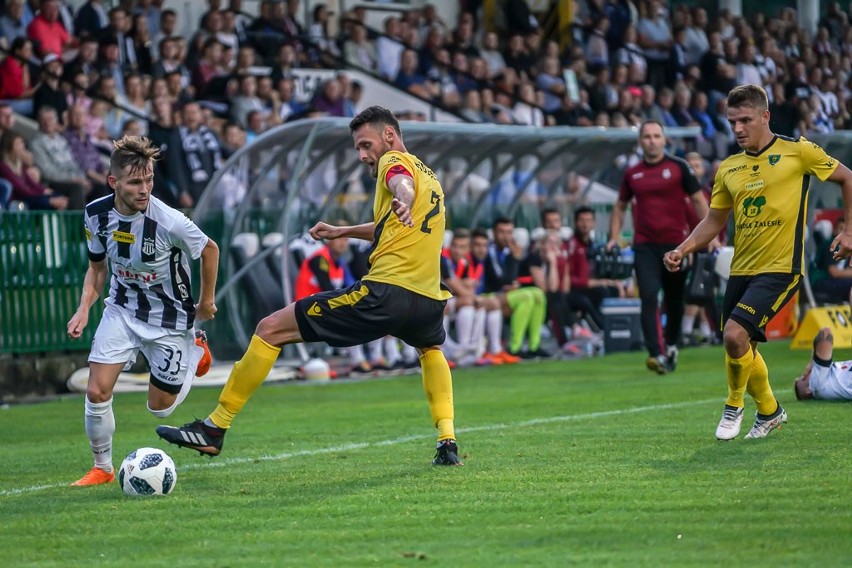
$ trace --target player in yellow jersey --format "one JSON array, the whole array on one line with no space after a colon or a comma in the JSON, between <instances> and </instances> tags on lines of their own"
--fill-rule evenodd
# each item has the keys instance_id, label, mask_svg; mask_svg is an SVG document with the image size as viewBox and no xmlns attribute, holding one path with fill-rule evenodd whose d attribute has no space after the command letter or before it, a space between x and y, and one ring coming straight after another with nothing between
<instances>
[{"instance_id":1,"label":"player in yellow jersey","mask_svg":"<svg viewBox=\"0 0 852 568\"><path fill-rule=\"evenodd\" d=\"M374 204L374 222L353 226L335 226L320 222L309 231L314 239L358 238L373 241L369 272L348 289L317 293L297 301L261 320L242 359L237 361L221 394L217 408L204 420L197 420L182 427L159 426L156 433L168 442L212 456L220 454L225 433L250 396L264 381L284 345L289 343L323 341L333 346L352 346L393 334L419 351L424 386L434 425L438 431L438 441L434 465L461 465L455 440L452 380L447 362L438 346L444 342L443 314L446 300L452 295L440 286L440 259L445 227L444 193L436 175L404 146L399 123L389 110L375 105L359 113L349 124L360 159L377 180Z\"/></svg>"},{"instance_id":2,"label":"player in yellow jersey","mask_svg":"<svg viewBox=\"0 0 852 568\"><path fill-rule=\"evenodd\" d=\"M769 383L767 366L757 348L758 342L766 341L764 330L767 323L798 290L802 273L808 189L811 175L840 184L846 218L852 214L852 172L817 145L802 138L797 140L775 135L770 131L767 95L760 86L742 85L729 92L727 118L743 151L729 157L721 163L716 175L708 214L682 243L663 257L668 270L677 271L684 256L703 248L725 227L730 211L734 212L734 255L722 309L723 337L726 353L728 396L716 433L718 440L730 440L739 436L744 409L744 395L747 390L757 406L755 423L745 438L763 438L787 420L787 414L775 398ZM835 259L852 255L852 228L848 228L832 242Z\"/></svg>"}]
</instances>

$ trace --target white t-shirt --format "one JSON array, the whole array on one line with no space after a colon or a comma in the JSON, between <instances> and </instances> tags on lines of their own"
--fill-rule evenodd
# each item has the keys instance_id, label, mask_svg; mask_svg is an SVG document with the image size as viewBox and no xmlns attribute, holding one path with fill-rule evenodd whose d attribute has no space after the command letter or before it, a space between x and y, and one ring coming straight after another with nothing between
<instances>
[{"instance_id":1,"label":"white t-shirt","mask_svg":"<svg viewBox=\"0 0 852 568\"><path fill-rule=\"evenodd\" d=\"M815 399L826 400L852 400L852 361L833 362L830 366L826 367L814 362L810 374L809 387Z\"/></svg>"}]
</instances>

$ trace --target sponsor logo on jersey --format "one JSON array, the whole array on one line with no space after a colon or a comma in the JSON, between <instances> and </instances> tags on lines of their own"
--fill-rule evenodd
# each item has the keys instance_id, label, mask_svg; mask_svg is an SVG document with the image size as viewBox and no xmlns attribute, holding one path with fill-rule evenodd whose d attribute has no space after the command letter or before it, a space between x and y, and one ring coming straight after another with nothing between
<instances>
[{"instance_id":1,"label":"sponsor logo on jersey","mask_svg":"<svg viewBox=\"0 0 852 568\"><path fill-rule=\"evenodd\" d=\"M671 178L671 171L667 168L665 168L662 172L662 176L664 179L668 179Z\"/></svg>"},{"instance_id":2,"label":"sponsor logo on jersey","mask_svg":"<svg viewBox=\"0 0 852 568\"><path fill-rule=\"evenodd\" d=\"M318 317L322 316L322 312L320 307L317 302L314 302L312 306L307 310L307 315L309 316Z\"/></svg>"},{"instance_id":3,"label":"sponsor logo on jersey","mask_svg":"<svg viewBox=\"0 0 852 568\"><path fill-rule=\"evenodd\" d=\"M155 251L155 238L148 237L143 239L142 252L147 255L153 255Z\"/></svg>"},{"instance_id":4,"label":"sponsor logo on jersey","mask_svg":"<svg viewBox=\"0 0 852 568\"><path fill-rule=\"evenodd\" d=\"M747 168L747 165L743 164L737 167L729 168L727 172L728 174L744 170Z\"/></svg>"},{"instance_id":5,"label":"sponsor logo on jersey","mask_svg":"<svg viewBox=\"0 0 852 568\"><path fill-rule=\"evenodd\" d=\"M761 320L758 327L763 327L767 324L769 320L768 316L764 315Z\"/></svg>"},{"instance_id":6,"label":"sponsor logo on jersey","mask_svg":"<svg viewBox=\"0 0 852 568\"><path fill-rule=\"evenodd\" d=\"M644 172L637 172L632 175L632 179L639 179L643 177L644 177Z\"/></svg>"},{"instance_id":7,"label":"sponsor logo on jersey","mask_svg":"<svg viewBox=\"0 0 852 568\"><path fill-rule=\"evenodd\" d=\"M123 266L115 265L114 270L115 274L126 281L136 281L144 283L149 283L153 281L157 278L157 273L153 272L149 273L145 272L139 272Z\"/></svg>"},{"instance_id":8,"label":"sponsor logo on jersey","mask_svg":"<svg viewBox=\"0 0 852 568\"><path fill-rule=\"evenodd\" d=\"M781 158L781 154L773 154L768 156L768 161L770 165L770 166L774 166L779 162Z\"/></svg>"},{"instance_id":9,"label":"sponsor logo on jersey","mask_svg":"<svg viewBox=\"0 0 852 568\"><path fill-rule=\"evenodd\" d=\"M123 232L117 230L112 232L112 236L113 240L123 243L131 244L135 243L135 235L131 233Z\"/></svg>"},{"instance_id":10,"label":"sponsor logo on jersey","mask_svg":"<svg viewBox=\"0 0 852 568\"><path fill-rule=\"evenodd\" d=\"M744 189L747 191L755 190L763 188L765 185L765 180L760 179L750 182L749 182L744 185Z\"/></svg>"},{"instance_id":11,"label":"sponsor logo on jersey","mask_svg":"<svg viewBox=\"0 0 852 568\"><path fill-rule=\"evenodd\" d=\"M755 217L760 214L762 209L766 204L766 200L765 196L758 196L756 197L748 197L743 202L743 215L750 218Z\"/></svg>"}]
</instances>

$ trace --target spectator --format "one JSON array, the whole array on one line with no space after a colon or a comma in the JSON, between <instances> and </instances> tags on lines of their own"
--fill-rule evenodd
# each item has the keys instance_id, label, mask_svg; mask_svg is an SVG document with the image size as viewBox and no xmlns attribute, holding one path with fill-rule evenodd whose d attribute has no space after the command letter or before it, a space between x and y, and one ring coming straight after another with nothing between
<instances>
[{"instance_id":1,"label":"spectator","mask_svg":"<svg viewBox=\"0 0 852 568\"><path fill-rule=\"evenodd\" d=\"M738 85L748 84L763 85L763 79L755 63L755 59L756 49L754 45L749 43L744 43L739 50L739 56L736 65L736 81Z\"/></svg>"},{"instance_id":2,"label":"spectator","mask_svg":"<svg viewBox=\"0 0 852 568\"><path fill-rule=\"evenodd\" d=\"M279 113L279 117L282 122L295 118L301 117L307 109L305 105L295 100L295 86L293 80L289 78L281 78L278 82L278 91L280 102Z\"/></svg>"},{"instance_id":3,"label":"spectator","mask_svg":"<svg viewBox=\"0 0 852 568\"><path fill-rule=\"evenodd\" d=\"M541 73L536 78L536 88L540 90L544 93L544 98L542 106L544 111L550 113L554 112L559 109L561 102L561 98L567 93L567 88L564 79L560 76L559 63L558 59L550 57L543 61Z\"/></svg>"},{"instance_id":4,"label":"spectator","mask_svg":"<svg viewBox=\"0 0 852 568\"><path fill-rule=\"evenodd\" d=\"M396 87L411 94L423 99L429 100L432 96L425 77L419 74L418 70L419 66L417 52L412 49L406 49L402 52L400 69L394 82Z\"/></svg>"},{"instance_id":5,"label":"spectator","mask_svg":"<svg viewBox=\"0 0 852 568\"><path fill-rule=\"evenodd\" d=\"M246 133L239 125L232 122L227 122L223 128L222 151L223 159L227 160L238 150L245 146L246 142Z\"/></svg>"},{"instance_id":6,"label":"spectator","mask_svg":"<svg viewBox=\"0 0 852 568\"><path fill-rule=\"evenodd\" d=\"M160 19L158 27L159 31L153 34L151 48L151 53L152 57L155 62L161 58L161 48L163 40L177 37L176 31L177 27L177 13L171 9L165 9L160 14ZM149 32L153 29L149 24Z\"/></svg>"},{"instance_id":7,"label":"spectator","mask_svg":"<svg viewBox=\"0 0 852 568\"><path fill-rule=\"evenodd\" d=\"M718 99L726 97L728 92L736 85L736 65L729 64L726 58L720 32L715 31L710 33L709 40L710 49L703 57L700 65L703 81L702 90L708 92L711 106L715 106Z\"/></svg>"},{"instance_id":8,"label":"spectator","mask_svg":"<svg viewBox=\"0 0 852 568\"><path fill-rule=\"evenodd\" d=\"M0 17L0 47L8 49L11 47L15 39L19 37L26 38L26 27L24 23L24 0L8 0L5 7L5 11L2 17Z\"/></svg>"},{"instance_id":9,"label":"spectator","mask_svg":"<svg viewBox=\"0 0 852 568\"><path fill-rule=\"evenodd\" d=\"M30 40L24 37L17 37L12 42L10 52L0 65L0 101L2 101L21 114L33 115L33 102L31 98L37 89L32 84L29 62L32 57L32 44Z\"/></svg>"},{"instance_id":10,"label":"spectator","mask_svg":"<svg viewBox=\"0 0 852 568\"><path fill-rule=\"evenodd\" d=\"M483 111L482 99L479 91L475 90L470 90L464 95L461 109L459 113L467 121L475 123L482 123L490 121Z\"/></svg>"},{"instance_id":11,"label":"spectator","mask_svg":"<svg viewBox=\"0 0 852 568\"><path fill-rule=\"evenodd\" d=\"M68 208L69 201L68 197L56 194L49 188L44 186L32 177L30 173L38 173L32 168L28 168L25 164L26 147L22 136L9 130L5 130L0 138L0 177L12 184L12 192L11 199L23 202L31 209L46 209L63 210Z\"/></svg>"},{"instance_id":12,"label":"spectator","mask_svg":"<svg viewBox=\"0 0 852 568\"><path fill-rule=\"evenodd\" d=\"M283 28L285 33L289 36L288 39L293 40L299 40L304 37L304 32L302 26L298 21L299 4L300 4L299 0L286 0L286 13L283 17Z\"/></svg>"},{"instance_id":13,"label":"spectator","mask_svg":"<svg viewBox=\"0 0 852 568\"><path fill-rule=\"evenodd\" d=\"M457 52L452 55L452 70L449 75L452 79L459 94L463 95L468 91L477 88L477 85L470 75L469 70L469 60L462 52Z\"/></svg>"},{"instance_id":14,"label":"spectator","mask_svg":"<svg viewBox=\"0 0 852 568\"><path fill-rule=\"evenodd\" d=\"M696 6L692 10L692 23L686 27L686 36L684 42L686 53L686 60L689 65L700 64L702 58L706 52L710 50L709 41L706 33L707 27L707 13L704 8Z\"/></svg>"},{"instance_id":15,"label":"spectator","mask_svg":"<svg viewBox=\"0 0 852 568\"><path fill-rule=\"evenodd\" d=\"M68 124L63 134L68 143L72 157L92 185L92 193L89 197L90 200L111 193L107 181L108 167L102 155L92 141L91 137L85 129L87 115L86 110L82 105L73 105L68 110Z\"/></svg>"},{"instance_id":16,"label":"spectator","mask_svg":"<svg viewBox=\"0 0 852 568\"><path fill-rule=\"evenodd\" d=\"M256 138L266 129L266 123L264 117L264 115L261 111L253 110L248 113L246 120L247 124L246 133L246 143L249 144L253 143Z\"/></svg>"},{"instance_id":17,"label":"spectator","mask_svg":"<svg viewBox=\"0 0 852 568\"><path fill-rule=\"evenodd\" d=\"M148 28L148 18L143 14L139 13L134 15L132 19L132 27L130 33L130 39L133 43L133 47L136 57L136 65L135 69L140 73L151 75L153 63L151 34Z\"/></svg>"},{"instance_id":18,"label":"spectator","mask_svg":"<svg viewBox=\"0 0 852 568\"><path fill-rule=\"evenodd\" d=\"M239 79L239 90L237 96L231 101L230 114L231 119L243 128L247 128L247 116L250 111L257 111L266 114L266 110L261 100L257 95L257 79L251 75L242 75Z\"/></svg>"},{"instance_id":19,"label":"spectator","mask_svg":"<svg viewBox=\"0 0 852 568\"><path fill-rule=\"evenodd\" d=\"M105 29L108 27L109 19L103 5L103 0L88 0L79 9L74 22L76 32L81 39L88 38L99 38Z\"/></svg>"},{"instance_id":20,"label":"spectator","mask_svg":"<svg viewBox=\"0 0 852 568\"><path fill-rule=\"evenodd\" d=\"M673 42L671 31L667 18L667 11L660 0L650 0L646 16L640 19L637 28L639 44L642 48L648 64L648 82L658 89L667 84L667 78L669 74L669 51Z\"/></svg>"},{"instance_id":21,"label":"spectator","mask_svg":"<svg viewBox=\"0 0 852 568\"><path fill-rule=\"evenodd\" d=\"M526 35L535 32L540 28L537 20L532 14L526 0L507 0L505 3L505 16L509 33Z\"/></svg>"},{"instance_id":22,"label":"spectator","mask_svg":"<svg viewBox=\"0 0 852 568\"><path fill-rule=\"evenodd\" d=\"M485 35L484 46L480 54L487 64L488 74L489 78L493 79L502 73L506 67L506 63L502 54L499 50L499 38L495 32L489 32Z\"/></svg>"},{"instance_id":23,"label":"spectator","mask_svg":"<svg viewBox=\"0 0 852 568\"><path fill-rule=\"evenodd\" d=\"M168 158L172 172L171 179L180 190L181 203L187 203L191 206L198 202L213 173L220 168L222 163L221 146L217 137L204 122L200 105L196 102L187 102L181 110L181 125L178 130L179 134L179 145L168 148Z\"/></svg>"},{"instance_id":24,"label":"spectator","mask_svg":"<svg viewBox=\"0 0 852 568\"><path fill-rule=\"evenodd\" d=\"M158 35L160 31L160 23L162 19L162 14L160 6L163 3L162 0L136 0L136 6L133 11L133 16L140 15L146 18L146 25L151 37Z\"/></svg>"},{"instance_id":25,"label":"spectator","mask_svg":"<svg viewBox=\"0 0 852 568\"><path fill-rule=\"evenodd\" d=\"M630 68L632 67L639 70L636 72L646 75L648 64L644 53L637 43L638 34L635 27L631 24L626 27L624 38L624 45L620 48L616 54L616 62Z\"/></svg>"},{"instance_id":26,"label":"spectator","mask_svg":"<svg viewBox=\"0 0 852 568\"><path fill-rule=\"evenodd\" d=\"M64 65L64 75L63 80L70 81L79 73L84 73L87 77L88 83L93 84L97 80L99 72L97 67L98 49L98 41L94 38L90 36L81 40L77 54L71 61Z\"/></svg>"},{"instance_id":27,"label":"spectator","mask_svg":"<svg viewBox=\"0 0 852 568\"><path fill-rule=\"evenodd\" d=\"M60 80L63 70L62 62L56 54L49 53L44 58L42 65L41 81L39 85L35 90L33 94L33 111L37 116L42 108L48 107L54 109L58 116L60 123L64 123L64 119L67 108L67 98L60 85Z\"/></svg>"},{"instance_id":28,"label":"spectator","mask_svg":"<svg viewBox=\"0 0 852 568\"><path fill-rule=\"evenodd\" d=\"M329 35L329 17L335 13L330 11L324 3L320 3L313 6L313 13L312 22L309 27L308 38L316 47L320 53L326 53L339 58L340 53L336 43Z\"/></svg>"},{"instance_id":29,"label":"spectator","mask_svg":"<svg viewBox=\"0 0 852 568\"><path fill-rule=\"evenodd\" d=\"M138 127L144 137L147 133L148 129L147 120L150 108L150 102L146 99L143 84L143 80L141 75L132 72L125 77L125 95L118 95L117 100L125 114L129 115L126 120L130 120L134 116L139 122Z\"/></svg>"},{"instance_id":30,"label":"spectator","mask_svg":"<svg viewBox=\"0 0 852 568\"><path fill-rule=\"evenodd\" d=\"M778 83L773 86L773 101L770 105L770 126L772 131L778 134L786 136L793 136L798 117L798 111L793 103L786 99L785 89L783 84Z\"/></svg>"},{"instance_id":31,"label":"spectator","mask_svg":"<svg viewBox=\"0 0 852 568\"><path fill-rule=\"evenodd\" d=\"M30 141L34 161L43 175L46 183L57 191L69 197L69 209L82 209L87 201L86 196L92 188L92 184L74 158L67 140L61 133L61 127L55 109L48 107L42 107L37 114L39 126L39 133Z\"/></svg>"},{"instance_id":32,"label":"spectator","mask_svg":"<svg viewBox=\"0 0 852 568\"><path fill-rule=\"evenodd\" d=\"M221 77L225 75L225 71L220 64L223 46L215 37L209 37L204 43L198 64L192 73L191 83L195 91L197 97L204 98L210 94L210 84L213 79L217 77Z\"/></svg>"},{"instance_id":33,"label":"spectator","mask_svg":"<svg viewBox=\"0 0 852 568\"><path fill-rule=\"evenodd\" d=\"M313 99L311 105L311 111L322 113L326 116L344 117L344 102L342 89L340 84L337 79L332 78L321 85Z\"/></svg>"},{"instance_id":34,"label":"spectator","mask_svg":"<svg viewBox=\"0 0 852 568\"><path fill-rule=\"evenodd\" d=\"M524 42L522 35L512 35L509 39L508 48L504 58L507 66L515 70L519 77L533 79L532 70L536 64L536 54L531 53Z\"/></svg>"},{"instance_id":35,"label":"spectator","mask_svg":"<svg viewBox=\"0 0 852 568\"><path fill-rule=\"evenodd\" d=\"M176 71L180 73L182 86L185 87L189 86L191 81L191 74L180 58L179 45L176 38L164 38L161 42L160 48L161 58L154 63L152 67L152 75L157 78L162 78L172 72Z\"/></svg>"},{"instance_id":36,"label":"spectator","mask_svg":"<svg viewBox=\"0 0 852 568\"><path fill-rule=\"evenodd\" d=\"M384 20L384 35L378 38L375 45L378 56L378 70L380 75L389 81L394 81L398 73L401 62L401 55L405 48L402 42L400 23L399 18L391 16Z\"/></svg>"},{"instance_id":37,"label":"spectator","mask_svg":"<svg viewBox=\"0 0 852 568\"><path fill-rule=\"evenodd\" d=\"M37 54L42 57L50 53L61 57L66 47L71 47L75 40L66 30L59 18L60 12L58 0L43 0L39 12L27 28L27 37L34 42Z\"/></svg>"},{"instance_id":38,"label":"spectator","mask_svg":"<svg viewBox=\"0 0 852 568\"><path fill-rule=\"evenodd\" d=\"M123 8L115 7L109 11L109 25L101 32L100 45L116 45L118 49L115 61L123 71L130 71L135 69L137 62L133 39L127 34L130 30L130 22L126 12Z\"/></svg>"},{"instance_id":39,"label":"spectator","mask_svg":"<svg viewBox=\"0 0 852 568\"><path fill-rule=\"evenodd\" d=\"M456 53L462 53L467 57L480 57L480 49L475 45L473 23L470 18L461 18L456 29L453 34L453 38L449 47L451 52Z\"/></svg>"},{"instance_id":40,"label":"spectator","mask_svg":"<svg viewBox=\"0 0 852 568\"><path fill-rule=\"evenodd\" d=\"M120 62L120 47L115 37L106 37L100 41L101 55L98 65L101 78L108 76L113 79L115 91L122 94L125 92L124 77L125 72Z\"/></svg>"},{"instance_id":41,"label":"spectator","mask_svg":"<svg viewBox=\"0 0 852 568\"><path fill-rule=\"evenodd\" d=\"M515 104L512 110L512 115L515 123L520 124L540 127L544 126L544 115L541 109L537 105L535 87L530 83L523 83L520 88L519 93L519 100Z\"/></svg>"},{"instance_id":42,"label":"spectator","mask_svg":"<svg viewBox=\"0 0 852 568\"><path fill-rule=\"evenodd\" d=\"M298 56L295 48L289 44L285 44L280 47L275 65L272 71L273 82L278 82L282 77L293 78L292 70L300 67Z\"/></svg>"},{"instance_id":43,"label":"spectator","mask_svg":"<svg viewBox=\"0 0 852 568\"><path fill-rule=\"evenodd\" d=\"M598 69L604 66L608 66L610 62L610 55L606 38L610 22L608 18L604 17L600 17L593 24L592 30L586 42L585 53L585 58L590 71L594 72Z\"/></svg>"},{"instance_id":44,"label":"spectator","mask_svg":"<svg viewBox=\"0 0 852 568\"><path fill-rule=\"evenodd\" d=\"M371 72L376 72L378 68L378 56L374 44L368 39L366 26L361 25L355 25L352 29L352 33L351 38L344 43L344 59L350 64Z\"/></svg>"}]
</instances>

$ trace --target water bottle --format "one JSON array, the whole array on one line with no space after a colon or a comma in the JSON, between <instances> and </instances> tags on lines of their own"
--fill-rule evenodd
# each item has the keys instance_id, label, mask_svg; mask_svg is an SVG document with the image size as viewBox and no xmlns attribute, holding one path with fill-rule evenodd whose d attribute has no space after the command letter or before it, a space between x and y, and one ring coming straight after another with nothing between
<instances>
[{"instance_id":1,"label":"water bottle","mask_svg":"<svg viewBox=\"0 0 852 568\"><path fill-rule=\"evenodd\" d=\"M634 252L630 246L627 246L620 251L619 257L620 273L617 278L622 279L628 278L632 272L634 264Z\"/></svg>"}]
</instances>

